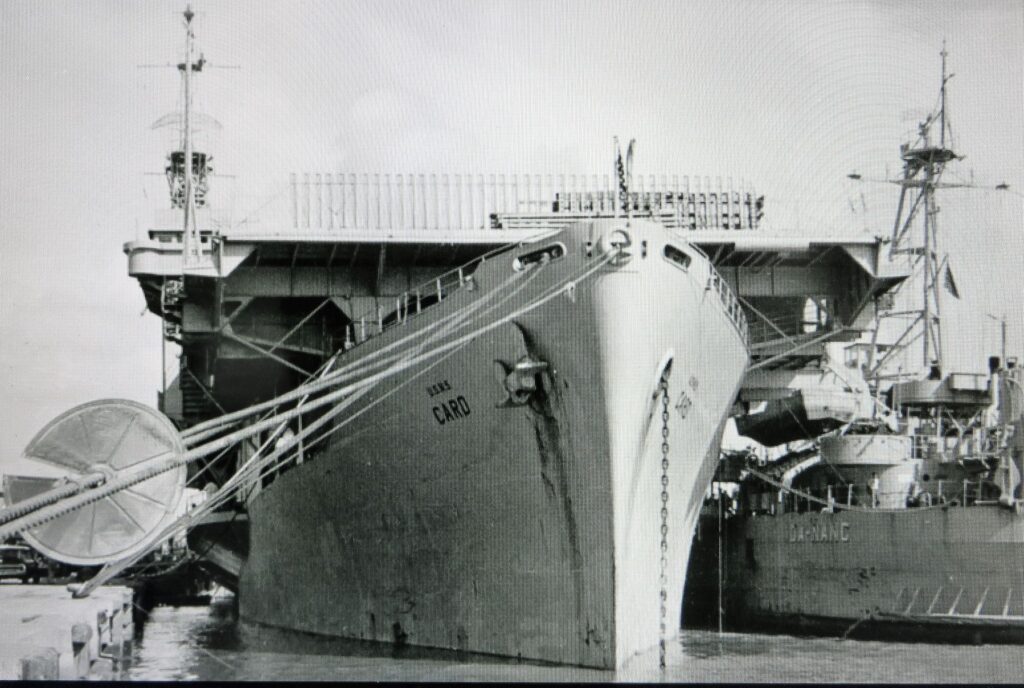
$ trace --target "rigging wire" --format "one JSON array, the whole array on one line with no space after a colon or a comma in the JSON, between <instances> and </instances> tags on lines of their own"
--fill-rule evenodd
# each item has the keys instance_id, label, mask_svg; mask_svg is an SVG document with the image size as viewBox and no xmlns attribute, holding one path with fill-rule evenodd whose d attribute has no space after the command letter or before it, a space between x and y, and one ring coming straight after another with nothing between
<instances>
[{"instance_id":1,"label":"rigging wire","mask_svg":"<svg viewBox=\"0 0 1024 688\"><path fill-rule=\"evenodd\" d=\"M335 412L326 415L294 437L288 440L260 461L250 462L201 505L175 520L152 538L149 547L125 559L106 564L102 570L75 592L77 596L84 596L142 558L155 546L196 524L204 516L226 502L246 487L246 483L261 481L288 463L294 462L298 451L286 456L304 437L330 422L338 414L358 399L350 399ZM332 432L348 424L457 352L456 349L407 378L393 389L371 402L364 408L345 419L334 428L314 440L314 445Z\"/></svg>"},{"instance_id":2,"label":"rigging wire","mask_svg":"<svg viewBox=\"0 0 1024 688\"><path fill-rule=\"evenodd\" d=\"M198 424L181 433L187 444L193 443L210 436L214 435L219 426L237 421L296 399L304 395L311 394L356 377L363 372L388 365L393 361L401 357L401 352L389 356L379 361L374 360L411 341L422 338L426 331L446 325L451 320L460 321L465 319L465 314L459 311L448 315L357 359L316 381L305 383L286 393L264 402ZM490 290L477 301L464 307L471 313L483 307L488 300L501 293L513 281L521 277L522 273L514 273L501 284ZM526 279L527 284L539 273L530 270Z\"/></svg>"},{"instance_id":3,"label":"rigging wire","mask_svg":"<svg viewBox=\"0 0 1024 688\"><path fill-rule=\"evenodd\" d=\"M169 453L153 457L146 468L116 478L89 491L68 498L65 503L52 504L0 526L0 538L23 532L117 492L232 445L241 440L268 429L282 421L286 421L371 386L412 366L458 347L545 304L579 281L591 276L617 256L615 252L606 255L575 278L569 277L548 290L549 294L537 298L514 311L476 330L414 357L404 364L369 376L318 398L304 407L289 410L176 456ZM283 396L295 396L291 393Z\"/></svg>"},{"instance_id":4,"label":"rigging wire","mask_svg":"<svg viewBox=\"0 0 1024 688\"><path fill-rule=\"evenodd\" d=\"M328 423L372 388L366 388L343 402L328 414L287 440L260 461L255 461L256 455L209 499L201 505L168 526L156 536L151 538L150 546L161 542L194 524L207 513L220 506L245 487L246 483L261 480L297 458L298 451L288 455L305 437ZM314 446L374 407L469 344L472 339L464 339L460 346L404 380L397 386L331 428L324 431L307 446ZM123 560L106 565L103 570L76 592L76 596L84 596L145 556L149 552L145 549ZM519 312L532 310L562 293L568 284L573 284L591 275L614 255L585 271L583 275L571 277L549 288ZM501 302L491 305L488 310L496 308L515 296L515 292L504 297ZM406 360L394 364L404 370L409 366L401 365L413 359L413 353L407 353ZM415 352L419 353L431 341L427 340L416 347ZM448 328L452 330L462 326L457 323ZM439 338L448 333L442 332L433 336ZM262 445L261 450L269 444L272 438ZM540 267L533 275L539 274L544 268ZM508 315L497 322L507 321ZM491 329L494 323L484 329ZM252 473L258 474L254 479Z\"/></svg>"},{"instance_id":5,"label":"rigging wire","mask_svg":"<svg viewBox=\"0 0 1024 688\"><path fill-rule=\"evenodd\" d=\"M463 312L458 311L430 324L335 371L328 384L306 383L288 393L254 406L201 423L181 433L187 447L192 446L202 440L220 434L239 421L265 410L274 411L284 403L326 388L352 377L362 370L360 365L409 341L423 336L424 331L452 321L458 322L465 319ZM71 479L65 484L0 510L0 526L41 508L60 501L102 484L107 479L103 473L93 473ZM511 281L521 277L521 273L514 273L495 289L483 294L480 300L466 307L472 312L478 309L496 294L500 294ZM540 271L531 270L521 288L533 280ZM333 364L341 352L337 352L317 372ZM384 361L362 368L370 368L387 364L396 357L392 356ZM148 457L154 460L160 457Z\"/></svg>"}]
</instances>

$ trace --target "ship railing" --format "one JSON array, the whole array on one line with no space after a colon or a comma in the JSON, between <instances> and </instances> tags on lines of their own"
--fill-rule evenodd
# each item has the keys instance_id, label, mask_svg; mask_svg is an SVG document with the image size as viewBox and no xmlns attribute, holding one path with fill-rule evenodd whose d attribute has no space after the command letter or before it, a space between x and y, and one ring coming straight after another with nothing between
<instances>
[{"instance_id":1,"label":"ship railing","mask_svg":"<svg viewBox=\"0 0 1024 688\"><path fill-rule=\"evenodd\" d=\"M768 346L781 343L793 342L810 332L804 330L821 325L820 323L805 320L802 314L798 313L782 316L769 316L762 313L754 312L755 318L749 329L752 345Z\"/></svg>"},{"instance_id":2,"label":"ship railing","mask_svg":"<svg viewBox=\"0 0 1024 688\"><path fill-rule=\"evenodd\" d=\"M569 210L558 207L558 201L554 201L551 208L521 212L500 212L490 215L490 229L513 230L543 228L560 228L576 221L625 217L619 209L605 207L603 203L585 203ZM690 232L704 230L747 230L752 228L738 220L718 225L711 224L705 221L699 222L691 216L684 215L682 207L671 205L659 206L652 204L649 208L640 203L639 209L632 217L657 221L669 230Z\"/></svg>"},{"instance_id":3,"label":"ship railing","mask_svg":"<svg viewBox=\"0 0 1024 688\"><path fill-rule=\"evenodd\" d=\"M579 174L375 173L330 172L292 174L290 178L290 222L292 230L443 230L450 231L510 228L521 215L524 222L536 222L538 217L556 223L560 216L614 216L622 210L616 180L610 175ZM758 196L741 180L735 189L732 179L671 175L635 175L627 201L632 215L662 217L664 223L683 230L756 230L763 211L763 196Z\"/></svg>"},{"instance_id":4,"label":"ship railing","mask_svg":"<svg viewBox=\"0 0 1024 688\"><path fill-rule=\"evenodd\" d=\"M479 265L496 255L507 250L509 246L501 246L401 293L394 297L393 308L390 304L385 308L385 299L379 300L374 308L353 319L345 328L345 337L342 347L347 350L383 333L396 326L404 325L424 312L430 307L440 303L462 288L476 288L473 274Z\"/></svg>"},{"instance_id":5,"label":"ship railing","mask_svg":"<svg viewBox=\"0 0 1024 688\"><path fill-rule=\"evenodd\" d=\"M909 488L892 491L874 491L867 485L845 484L787 489L774 489L748 492L744 507L748 513L759 514L807 513L828 510L836 511L845 508L893 510L891 509L942 506L955 506L964 507L987 503L983 498L985 480L967 480L957 481L937 480L931 489L923 489L914 495Z\"/></svg>"},{"instance_id":6,"label":"ship railing","mask_svg":"<svg viewBox=\"0 0 1024 688\"><path fill-rule=\"evenodd\" d=\"M965 479L960 481L952 480L936 480L933 489L926 489L921 492L921 496L926 498L931 504L937 504L946 505L951 504L965 507L984 502L983 498L986 481L982 479L976 480L969 480Z\"/></svg>"},{"instance_id":7,"label":"ship railing","mask_svg":"<svg viewBox=\"0 0 1024 688\"><path fill-rule=\"evenodd\" d=\"M373 308L353 320L346 328L343 346L346 350L382 333L394 325L403 325L429 307L442 301L459 288L468 285L472 288L472 274L480 263L506 250L508 246L501 246L460 266L395 296L393 309L386 309L381 300ZM737 296L726 280L719 274L703 251L693 244L688 244L689 248L704 256L709 273L707 290L713 290L718 294L723 310L733 324L745 345L749 343L747 319Z\"/></svg>"},{"instance_id":8,"label":"ship railing","mask_svg":"<svg viewBox=\"0 0 1024 688\"><path fill-rule=\"evenodd\" d=\"M928 457L930 453L929 449L931 438L925 435L912 435L911 450L911 459L923 459Z\"/></svg>"},{"instance_id":9,"label":"ship railing","mask_svg":"<svg viewBox=\"0 0 1024 688\"><path fill-rule=\"evenodd\" d=\"M980 479L975 481L965 479L961 481L937 481L937 487L939 498L943 503L954 500L958 501L960 506L964 507L984 502L983 498L985 481Z\"/></svg>"},{"instance_id":10,"label":"ship railing","mask_svg":"<svg viewBox=\"0 0 1024 688\"><path fill-rule=\"evenodd\" d=\"M723 310L735 327L745 345L749 347L749 332L747 318L739 299L727 282L714 267L710 260L704 260L709 272L706 291L714 291L718 294ZM696 248L691 244L689 248Z\"/></svg>"}]
</instances>

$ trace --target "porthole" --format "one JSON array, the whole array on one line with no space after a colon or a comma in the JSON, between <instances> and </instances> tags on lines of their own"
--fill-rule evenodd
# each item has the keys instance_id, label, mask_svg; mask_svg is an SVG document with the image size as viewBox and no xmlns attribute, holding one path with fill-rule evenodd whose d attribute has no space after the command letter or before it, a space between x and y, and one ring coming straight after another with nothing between
<instances>
[{"instance_id":1,"label":"porthole","mask_svg":"<svg viewBox=\"0 0 1024 688\"><path fill-rule=\"evenodd\" d=\"M687 270L693 260L687 253L670 244L666 244L663 251L664 258L682 269Z\"/></svg>"},{"instance_id":2,"label":"porthole","mask_svg":"<svg viewBox=\"0 0 1024 688\"><path fill-rule=\"evenodd\" d=\"M531 251L516 258L513 262L513 269L516 271L521 271L534 264L543 264L563 257L566 252L565 246L561 243L557 243Z\"/></svg>"}]
</instances>

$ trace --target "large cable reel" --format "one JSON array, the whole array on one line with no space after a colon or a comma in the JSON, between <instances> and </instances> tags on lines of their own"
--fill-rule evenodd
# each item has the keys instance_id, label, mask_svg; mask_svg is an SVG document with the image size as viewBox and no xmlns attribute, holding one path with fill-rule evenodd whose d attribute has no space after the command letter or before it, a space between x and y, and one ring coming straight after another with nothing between
<instances>
[{"instance_id":1,"label":"large cable reel","mask_svg":"<svg viewBox=\"0 0 1024 688\"><path fill-rule=\"evenodd\" d=\"M22 459L42 463L66 472L64 479L5 474L4 491L8 504L13 505L53 488L61 483L92 474L103 473L110 480L154 457L185 453L184 443L169 418L146 406L129 400L108 399L77 406L50 421L29 443L23 453ZM186 467L182 465L59 516L22 534L27 543L47 557L70 564L87 566L100 565L135 554L147 547L155 535L173 520L180 507L186 479Z\"/></svg>"}]
</instances>

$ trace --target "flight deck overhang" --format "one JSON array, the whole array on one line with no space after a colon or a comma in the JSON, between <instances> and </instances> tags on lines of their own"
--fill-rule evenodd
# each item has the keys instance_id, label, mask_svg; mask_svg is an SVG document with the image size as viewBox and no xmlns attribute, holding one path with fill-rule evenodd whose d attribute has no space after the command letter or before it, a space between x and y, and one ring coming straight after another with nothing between
<instances>
[{"instance_id":1,"label":"flight deck overhang","mask_svg":"<svg viewBox=\"0 0 1024 688\"><path fill-rule=\"evenodd\" d=\"M490 249L537 239L558 229L549 227L524 229L382 231L378 230L310 231L263 231L201 232L203 263L196 268L183 268L181 230L164 229L152 230L147 240L125 243L131 277L178 277L182 275L225 279L236 274L240 281L252 282L254 270L273 283L276 272L293 284L308 281L314 290L323 284L324 270L355 269L370 256L386 255L388 265L429 268L456 265ZM894 287L908 275L882 258L882 240L874 237L810 237L730 231L690 231L676 229L677 234L700 247L743 300L751 321L763 320L769 331L783 330L787 327L771 327L780 299L804 299L817 299L831 310L832 324L848 330L863 329L862 315L872 299ZM763 338L752 343L764 346L768 341ZM797 306L794 301L785 307L790 312ZM266 283L263 290L274 288Z\"/></svg>"},{"instance_id":2,"label":"flight deck overhang","mask_svg":"<svg viewBox=\"0 0 1024 688\"><path fill-rule=\"evenodd\" d=\"M346 254L380 250L383 245L424 258L432 254L443 254L458 258L467 253L481 253L507 245L536 239L556 230L461 230L452 232L427 230L408 232L354 231L322 232L233 232L229 233L201 232L204 263L197 268L183 268L182 230L159 229L150 231L148 240L125 242L123 249L128 258L128 272L131 277L192 275L225 279L253 258L266 264L269 257L276 268L283 261L289 269L331 268Z\"/></svg>"},{"instance_id":3,"label":"flight deck overhang","mask_svg":"<svg viewBox=\"0 0 1024 688\"><path fill-rule=\"evenodd\" d=\"M188 337L209 336L221 331L234 313L249 312L262 319L283 298L297 314L314 310L325 301L333 305L320 313L337 312L350 319L393 303L395 296L500 247L532 241L563 229L568 224L597 218L564 213L527 226L451 229L319 228L287 227L277 230L242 228L225 231L203 229L200 233L202 252L198 266L184 268L181 229L153 229L147 240L125 243L130 275L139 278L151 310L167 316L165 284L179 282L188 284L189 299L180 305L181 331ZM697 230L670 226L674 235L704 251L737 296L750 326L751 363L739 397L742 402L788 395L795 379L819 366L829 342L854 341L871 324L877 299L904 280L908 274L886 258L883 239L862 235L821 237L743 230ZM268 331L242 333L253 342L273 342L281 333ZM221 358L252 353L233 351L227 342Z\"/></svg>"},{"instance_id":4,"label":"flight deck overhang","mask_svg":"<svg viewBox=\"0 0 1024 688\"><path fill-rule=\"evenodd\" d=\"M692 233L687 237L709 256L718 271L739 296L751 327L751 363L744 389L763 397L765 387L787 387L795 371L819 364L825 353L825 346L830 342L855 340L870 326L875 313L875 301L909 277L906 270L888 260L883 250L885 243L881 238L861 235L822 237L799 236L786 234L719 232Z\"/></svg>"}]
</instances>

